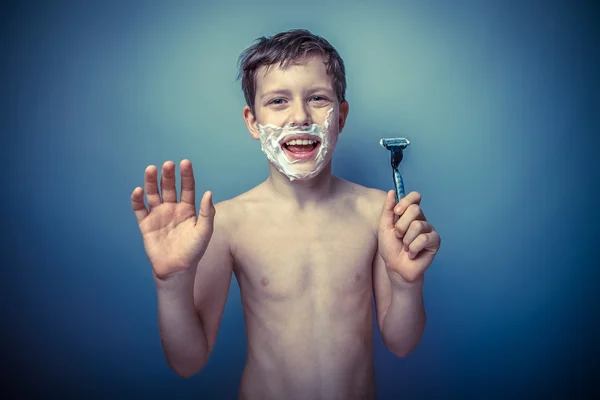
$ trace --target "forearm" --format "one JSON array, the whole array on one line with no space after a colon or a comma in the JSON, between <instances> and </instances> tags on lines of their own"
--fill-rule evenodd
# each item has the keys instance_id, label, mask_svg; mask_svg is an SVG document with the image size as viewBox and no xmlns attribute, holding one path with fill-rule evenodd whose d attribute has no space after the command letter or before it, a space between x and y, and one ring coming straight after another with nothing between
<instances>
[{"instance_id":1,"label":"forearm","mask_svg":"<svg viewBox=\"0 0 600 400\"><path fill-rule=\"evenodd\" d=\"M392 276L391 283L392 287L390 303L383 321L381 329L383 339L388 349L398 356L403 357L407 355L417 346L421 339L426 323L426 317L423 298L423 280L413 283L402 282L401 278L395 279Z\"/></svg>"},{"instance_id":2,"label":"forearm","mask_svg":"<svg viewBox=\"0 0 600 400\"><path fill-rule=\"evenodd\" d=\"M203 368L208 358L208 348L206 336L202 322L195 309L193 295L193 287L194 275L189 271L173 276L165 280L155 279L157 289L159 330L163 349L167 362L176 373L183 377L190 377Z\"/></svg>"}]
</instances>

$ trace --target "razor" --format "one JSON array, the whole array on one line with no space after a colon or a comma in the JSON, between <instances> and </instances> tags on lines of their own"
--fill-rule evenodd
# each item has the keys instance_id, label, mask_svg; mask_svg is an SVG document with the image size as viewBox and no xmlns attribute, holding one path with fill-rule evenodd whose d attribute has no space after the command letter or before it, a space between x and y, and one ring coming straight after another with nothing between
<instances>
[{"instance_id":1,"label":"razor","mask_svg":"<svg viewBox=\"0 0 600 400\"><path fill-rule=\"evenodd\" d=\"M385 138L380 140L380 145L391 152L391 164L396 194L396 202L398 203L405 195L405 191L402 177L399 171L399 166L403 158L403 151L411 142L405 138Z\"/></svg>"}]
</instances>

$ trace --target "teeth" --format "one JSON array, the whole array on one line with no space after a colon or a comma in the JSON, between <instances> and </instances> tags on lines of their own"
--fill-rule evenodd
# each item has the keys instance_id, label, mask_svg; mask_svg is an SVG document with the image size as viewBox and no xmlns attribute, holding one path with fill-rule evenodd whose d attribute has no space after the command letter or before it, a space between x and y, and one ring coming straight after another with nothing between
<instances>
[{"instance_id":1,"label":"teeth","mask_svg":"<svg viewBox=\"0 0 600 400\"><path fill-rule=\"evenodd\" d=\"M289 145L304 145L315 144L318 142L315 140L311 140L303 139L305 140L298 139L294 139L292 140L287 142L286 144Z\"/></svg>"}]
</instances>

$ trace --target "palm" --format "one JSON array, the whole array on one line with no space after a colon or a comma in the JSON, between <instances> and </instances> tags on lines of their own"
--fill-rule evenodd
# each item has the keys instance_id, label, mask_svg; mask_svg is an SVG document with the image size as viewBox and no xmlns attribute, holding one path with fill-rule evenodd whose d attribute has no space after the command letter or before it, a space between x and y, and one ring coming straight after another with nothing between
<instances>
[{"instance_id":1,"label":"palm","mask_svg":"<svg viewBox=\"0 0 600 400\"><path fill-rule=\"evenodd\" d=\"M211 232L207 223L202 219L197 220L195 207L185 203L163 203L157 207L139 224L148 258L155 269L157 275L168 273L163 266L168 266L167 269L172 268L183 269L187 266L197 264L210 238Z\"/></svg>"},{"instance_id":2,"label":"palm","mask_svg":"<svg viewBox=\"0 0 600 400\"><path fill-rule=\"evenodd\" d=\"M431 225L426 220L419 207L412 207L408 212L409 205L418 205L421 195L413 191L403 200L404 206L400 217L395 215L394 208L396 204L394 191L389 191L383 206L378 234L378 243L379 253L389 271L394 271L403 279L408 282L412 282L420 278L431 263L439 246L439 237ZM413 230L410 234L407 230L411 224L419 221L417 231Z\"/></svg>"},{"instance_id":3,"label":"palm","mask_svg":"<svg viewBox=\"0 0 600 400\"><path fill-rule=\"evenodd\" d=\"M392 227L380 232L378 241L379 243L379 252L386 265L392 270L396 272L406 281L411 281L427 267L427 262L422 255L414 259L409 259L409 252L403 248L402 241L397 238Z\"/></svg>"},{"instance_id":4,"label":"palm","mask_svg":"<svg viewBox=\"0 0 600 400\"><path fill-rule=\"evenodd\" d=\"M410 260L408 257L408 252L403 249L402 242L398 240L393 230L387 230L379 234L379 251L381 256L387 265L391 265L404 264L406 260Z\"/></svg>"},{"instance_id":5,"label":"palm","mask_svg":"<svg viewBox=\"0 0 600 400\"><path fill-rule=\"evenodd\" d=\"M190 161L181 161L181 201L177 203L177 194L175 186L174 164L170 162L164 163L161 184L161 197L158 191L156 172L153 166L146 169L145 183L147 200L150 211L146 208L143 198L144 191L137 187L132 194L132 203L143 239L145 249L156 276L162 278L172 273L192 268L198 263L206 249L212 235L214 218L214 211L210 192L206 193L201 202L201 214L197 215L195 204L195 186L192 168Z\"/></svg>"}]
</instances>

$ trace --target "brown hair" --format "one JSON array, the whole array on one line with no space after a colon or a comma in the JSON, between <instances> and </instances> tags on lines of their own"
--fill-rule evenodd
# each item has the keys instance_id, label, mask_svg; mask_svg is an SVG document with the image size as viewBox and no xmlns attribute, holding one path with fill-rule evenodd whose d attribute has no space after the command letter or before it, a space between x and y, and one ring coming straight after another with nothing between
<instances>
[{"instance_id":1,"label":"brown hair","mask_svg":"<svg viewBox=\"0 0 600 400\"><path fill-rule=\"evenodd\" d=\"M239 69L238 78L242 77L242 88L247 104L254 113L254 103L256 92L256 71L263 66L269 66L278 63L281 68L285 69L292 63L313 55L321 55L325 57L327 73L333 77L333 87L340 102L345 100L346 80L344 63L337 51L327 40L304 29L295 29L279 33L269 38L265 37L258 38L253 45L243 51L238 60Z\"/></svg>"}]
</instances>

